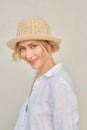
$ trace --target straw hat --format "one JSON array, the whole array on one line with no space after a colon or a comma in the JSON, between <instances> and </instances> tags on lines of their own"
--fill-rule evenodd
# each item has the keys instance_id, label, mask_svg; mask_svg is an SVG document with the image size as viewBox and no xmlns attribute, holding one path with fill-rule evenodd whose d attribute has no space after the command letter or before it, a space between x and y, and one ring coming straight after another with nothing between
<instances>
[{"instance_id":1,"label":"straw hat","mask_svg":"<svg viewBox=\"0 0 87 130\"><path fill-rule=\"evenodd\" d=\"M31 16L33 17L26 18L21 20L18 26L17 36L13 38L7 42L8 47L13 50L15 49L15 46L18 42L26 40L42 40L53 41L58 47L58 45L61 41L61 39L57 38L51 34L50 26L49 25L47 21L41 17L37 16Z\"/></svg>"}]
</instances>

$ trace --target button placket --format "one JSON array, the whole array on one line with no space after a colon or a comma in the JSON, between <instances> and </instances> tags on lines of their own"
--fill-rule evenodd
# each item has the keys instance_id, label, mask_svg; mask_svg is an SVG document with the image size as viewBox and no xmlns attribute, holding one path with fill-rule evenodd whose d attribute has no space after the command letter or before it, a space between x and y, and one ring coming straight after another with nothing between
<instances>
[{"instance_id":1,"label":"button placket","mask_svg":"<svg viewBox=\"0 0 87 130\"><path fill-rule=\"evenodd\" d=\"M22 128L22 130L25 130L26 124L27 113L29 108L28 101L27 97L26 99L25 103L26 101L25 105L25 109L23 121L21 126Z\"/></svg>"}]
</instances>

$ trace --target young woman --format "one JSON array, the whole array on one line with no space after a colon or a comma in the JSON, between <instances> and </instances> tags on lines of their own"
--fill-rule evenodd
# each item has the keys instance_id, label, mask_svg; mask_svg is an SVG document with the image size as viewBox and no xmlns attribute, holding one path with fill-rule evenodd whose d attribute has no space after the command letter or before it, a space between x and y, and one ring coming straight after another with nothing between
<instances>
[{"instance_id":1,"label":"young woman","mask_svg":"<svg viewBox=\"0 0 87 130\"><path fill-rule=\"evenodd\" d=\"M79 128L79 118L78 114L77 101L73 88L72 83L67 73L64 69L62 64L60 63L56 63L54 59L53 58L52 54L58 51L59 49L61 40L53 36L51 33L49 25L46 20L45 21L42 17L38 17L34 16L32 17L26 18L20 21L18 28L17 36L13 39L9 40L7 44L10 49L14 50L13 57L14 60L18 60L22 59L28 63L33 68L37 70L36 76L34 78L31 88L31 90L27 96L23 105L20 111L18 119L15 127L14 130L78 130Z\"/></svg>"}]
</instances>

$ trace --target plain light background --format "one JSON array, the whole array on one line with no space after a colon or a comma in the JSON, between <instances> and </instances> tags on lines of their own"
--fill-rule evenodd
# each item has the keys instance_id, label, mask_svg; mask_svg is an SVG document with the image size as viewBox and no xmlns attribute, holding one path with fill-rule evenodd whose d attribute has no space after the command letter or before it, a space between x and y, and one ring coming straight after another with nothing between
<instances>
[{"instance_id":1,"label":"plain light background","mask_svg":"<svg viewBox=\"0 0 87 130\"><path fill-rule=\"evenodd\" d=\"M70 76L72 81L73 81L74 88L77 96L79 111L80 119L80 129L83 130L87 130L87 118L86 120L87 112L87 1L85 0L31 0L0 0L0 130L13 130L13 129L15 125L20 108L24 100L29 89L30 83L31 80L34 74L34 72L30 67L30 66L23 62L16 63L12 61L12 52L6 45L7 40L8 40L16 35L17 27L18 23L22 18L30 16L43 16L49 23L51 27L53 34L62 39L61 50L58 54L56 53L54 57L57 62L62 62L64 65Z\"/></svg>"}]
</instances>

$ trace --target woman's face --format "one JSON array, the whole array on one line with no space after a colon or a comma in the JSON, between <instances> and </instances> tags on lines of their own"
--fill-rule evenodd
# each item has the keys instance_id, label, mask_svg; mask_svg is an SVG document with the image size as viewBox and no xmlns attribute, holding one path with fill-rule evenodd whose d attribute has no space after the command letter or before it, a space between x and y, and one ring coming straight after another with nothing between
<instances>
[{"instance_id":1,"label":"woman's face","mask_svg":"<svg viewBox=\"0 0 87 130\"><path fill-rule=\"evenodd\" d=\"M22 59L26 61L27 63L31 65L31 67L40 71L42 70L42 68L47 66L47 64L50 68L51 60L50 56L47 56L45 52L46 52L46 50L44 51L45 48L41 46L41 42L39 41L35 41L31 40L33 41L23 41L18 44L18 51Z\"/></svg>"}]
</instances>

